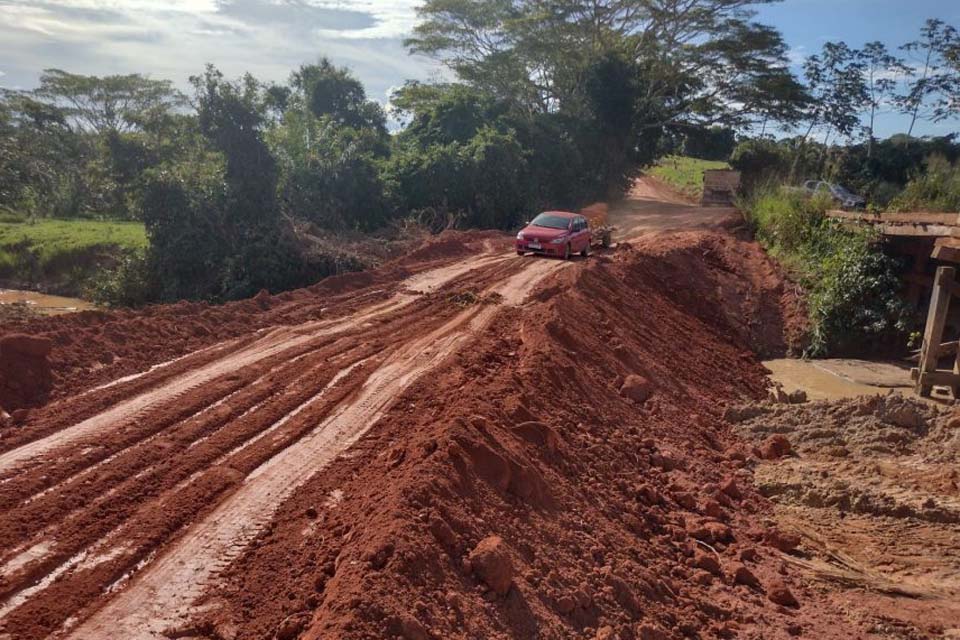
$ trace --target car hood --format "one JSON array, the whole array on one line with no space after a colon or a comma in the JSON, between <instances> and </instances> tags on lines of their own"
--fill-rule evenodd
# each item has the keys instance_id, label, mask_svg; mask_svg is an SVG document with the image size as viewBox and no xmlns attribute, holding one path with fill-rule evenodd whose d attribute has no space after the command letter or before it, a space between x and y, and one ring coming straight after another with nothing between
<instances>
[{"instance_id":1,"label":"car hood","mask_svg":"<svg viewBox=\"0 0 960 640\"><path fill-rule=\"evenodd\" d=\"M555 229L530 225L529 225L521 230L525 239L534 239L548 241L567 234L570 232L566 229Z\"/></svg>"}]
</instances>

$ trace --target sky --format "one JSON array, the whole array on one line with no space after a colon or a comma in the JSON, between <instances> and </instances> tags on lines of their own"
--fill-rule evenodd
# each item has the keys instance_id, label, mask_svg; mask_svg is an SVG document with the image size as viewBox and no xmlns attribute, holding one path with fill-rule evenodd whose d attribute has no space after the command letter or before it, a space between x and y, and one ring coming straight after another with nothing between
<instances>
[{"instance_id":1,"label":"sky","mask_svg":"<svg viewBox=\"0 0 960 640\"><path fill-rule=\"evenodd\" d=\"M778 27L790 49L790 56L795 73L800 74L802 61L809 55L817 53L825 42L841 40L853 48L861 48L865 43L880 40L894 53L905 57L908 63L916 64L902 52L896 51L901 45L919 38L920 29L928 18L938 18L960 29L960 0L786 0L782 2L759 7L757 21ZM909 118L887 109L877 117L876 134L879 138L906 131L909 126ZM936 123L919 122L914 129L915 135L941 135L960 131L960 120Z\"/></svg>"},{"instance_id":2,"label":"sky","mask_svg":"<svg viewBox=\"0 0 960 640\"><path fill-rule=\"evenodd\" d=\"M186 87L188 76L200 73L207 62L212 62L231 77L247 71L264 80L285 81L293 68L326 55L339 65L350 67L364 83L370 97L386 104L390 90L408 79L427 80L443 78L443 69L434 61L407 53L401 41L416 23L415 8L422 0L0 0L0 87L33 89L42 70L53 67L76 73L99 75L139 72ZM842 39L855 48L877 39L894 48L917 37L925 18L936 17L960 28L960 0L789 0L759 8L758 19L782 30L797 72L804 57L819 50L825 41ZM884 112L878 120L878 134L882 137L907 129L903 116ZM937 125L921 122L915 133L937 135L960 130L957 120Z\"/></svg>"}]
</instances>

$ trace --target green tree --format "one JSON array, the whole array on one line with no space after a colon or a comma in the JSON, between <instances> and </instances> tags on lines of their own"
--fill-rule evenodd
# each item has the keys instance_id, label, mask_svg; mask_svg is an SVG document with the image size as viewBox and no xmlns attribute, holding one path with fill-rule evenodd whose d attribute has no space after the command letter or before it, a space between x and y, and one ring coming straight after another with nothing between
<instances>
[{"instance_id":1,"label":"green tree","mask_svg":"<svg viewBox=\"0 0 960 640\"><path fill-rule=\"evenodd\" d=\"M49 101L63 109L82 131L99 134L128 131L137 128L140 123L154 113L169 111L184 104L184 98L168 80L153 80L139 74L117 75L102 77L74 74L58 69L47 69L40 76L40 86L33 92L37 97Z\"/></svg>"},{"instance_id":2,"label":"green tree","mask_svg":"<svg viewBox=\"0 0 960 640\"><path fill-rule=\"evenodd\" d=\"M708 124L742 119L756 112L765 102L768 87L777 86L774 77L789 79L785 46L777 30L751 21L749 6L764 3L739 0L685 0L680 7L675 0L524 0L516 3L503 0L429 0L418 9L421 19L407 43L412 51L439 58L468 83L530 112L575 111L582 105L584 71L597 60L613 53L636 65L644 90L639 111L650 118L644 125L653 129L678 122Z\"/></svg>"},{"instance_id":3,"label":"green tree","mask_svg":"<svg viewBox=\"0 0 960 640\"><path fill-rule=\"evenodd\" d=\"M291 75L290 87L295 92L312 114L318 117L326 116L338 124L356 129L371 129L386 135L385 116L381 107L375 102L367 99L364 87L347 69L334 66L327 58L322 58L317 64L303 65Z\"/></svg>"},{"instance_id":4,"label":"green tree","mask_svg":"<svg viewBox=\"0 0 960 640\"><path fill-rule=\"evenodd\" d=\"M808 127L799 139L790 179L796 178L796 171L808 137L817 128L824 132L824 149L832 133L849 136L858 124L861 107L867 100L867 89L863 74L864 66L857 51L850 49L844 42L826 42L823 47L821 54L809 56L803 64L810 99L804 111L804 119Z\"/></svg>"},{"instance_id":5,"label":"green tree","mask_svg":"<svg viewBox=\"0 0 960 640\"><path fill-rule=\"evenodd\" d=\"M960 114L960 36L955 28L937 19L928 19L922 28L920 38L901 47L918 63L919 69L908 84L905 92L897 97L897 102L902 112L910 117L911 121L907 134L911 137L916 123L920 119L927 119L937 122Z\"/></svg>"},{"instance_id":6,"label":"green tree","mask_svg":"<svg viewBox=\"0 0 960 640\"><path fill-rule=\"evenodd\" d=\"M902 60L890 54L883 43L876 41L866 43L863 50L858 52L865 75L865 83L867 95L868 120L865 128L867 136L867 158L872 157L874 141L875 121L878 110L883 106L894 99L899 77L905 77L909 71Z\"/></svg>"}]
</instances>

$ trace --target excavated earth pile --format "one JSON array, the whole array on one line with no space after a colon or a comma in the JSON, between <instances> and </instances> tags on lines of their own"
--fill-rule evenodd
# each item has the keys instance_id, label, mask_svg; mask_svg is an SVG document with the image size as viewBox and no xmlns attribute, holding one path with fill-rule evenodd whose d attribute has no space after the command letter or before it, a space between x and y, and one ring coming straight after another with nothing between
<instances>
[{"instance_id":1,"label":"excavated earth pile","mask_svg":"<svg viewBox=\"0 0 960 640\"><path fill-rule=\"evenodd\" d=\"M769 460L757 469L755 478L760 491L776 503L776 518L797 543L789 562L824 584L844 587L826 596L872 637L907 638L960 637L960 415L955 410L892 394L884 396L866 396L850 400L792 405L762 403L730 408L727 415L736 425L736 431L755 444L757 456Z\"/></svg>"},{"instance_id":2,"label":"excavated earth pile","mask_svg":"<svg viewBox=\"0 0 960 640\"><path fill-rule=\"evenodd\" d=\"M759 248L722 232L702 231L657 236L584 260L521 259L501 251L492 236L443 240L390 269L323 282L310 289L218 307L158 307L144 312L109 313L95 335L112 336L113 362L64 340L90 320L66 317L18 328L52 339L50 401L0 429L0 633L19 640L46 638L588 638L592 639L860 637L862 622L852 621L783 554L790 537L775 526L771 504L753 486L754 455L723 418L728 404L758 401L766 392L765 372L755 353L782 353L799 333L797 304ZM185 339L186 345L170 345L147 329L160 319Z\"/></svg>"},{"instance_id":3,"label":"excavated earth pile","mask_svg":"<svg viewBox=\"0 0 960 640\"><path fill-rule=\"evenodd\" d=\"M48 358L52 375L45 388L31 391L10 389L15 369L20 366L12 354L0 353L0 408L9 411L41 404L48 399L70 395L220 343L234 337L238 345L255 337L257 330L347 315L360 307L389 298L403 278L420 271L474 254L494 245L507 248L508 244L499 233L447 231L434 238L419 249L378 269L329 277L308 288L272 295L265 291L250 299L219 305L195 302L148 306L142 309L94 310L53 317L7 318L0 320L0 335L18 333L48 339L53 343Z\"/></svg>"}]
</instances>

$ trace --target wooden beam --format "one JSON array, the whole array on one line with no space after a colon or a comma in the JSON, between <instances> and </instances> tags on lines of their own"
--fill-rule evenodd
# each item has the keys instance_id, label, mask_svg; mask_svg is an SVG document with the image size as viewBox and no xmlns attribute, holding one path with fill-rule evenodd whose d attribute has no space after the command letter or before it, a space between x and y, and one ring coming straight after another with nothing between
<instances>
[{"instance_id":1,"label":"wooden beam","mask_svg":"<svg viewBox=\"0 0 960 640\"><path fill-rule=\"evenodd\" d=\"M880 223L878 226L882 234L889 236L916 237L960 237L960 227L949 226L945 225L923 224L906 224Z\"/></svg>"},{"instance_id":2,"label":"wooden beam","mask_svg":"<svg viewBox=\"0 0 960 640\"><path fill-rule=\"evenodd\" d=\"M937 260L948 262L960 263L960 239L954 238L938 238L935 242L931 257Z\"/></svg>"},{"instance_id":3,"label":"wooden beam","mask_svg":"<svg viewBox=\"0 0 960 640\"><path fill-rule=\"evenodd\" d=\"M960 374L947 370L937 370L928 372L920 373L918 368L911 368L911 378L916 382L917 386L931 387L934 386L947 386L952 388L960 383Z\"/></svg>"},{"instance_id":4,"label":"wooden beam","mask_svg":"<svg viewBox=\"0 0 960 640\"><path fill-rule=\"evenodd\" d=\"M925 374L936 371L939 347L942 341L943 332L951 298L951 286L955 281L956 270L952 267L938 267L927 317L920 357L915 389L918 394L923 397L927 397L931 394L933 384Z\"/></svg>"},{"instance_id":5,"label":"wooden beam","mask_svg":"<svg viewBox=\"0 0 960 640\"><path fill-rule=\"evenodd\" d=\"M850 220L860 222L894 224L960 226L960 213L937 213L919 212L897 213L876 213L861 211L828 210L827 215L834 218Z\"/></svg>"}]
</instances>

